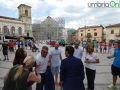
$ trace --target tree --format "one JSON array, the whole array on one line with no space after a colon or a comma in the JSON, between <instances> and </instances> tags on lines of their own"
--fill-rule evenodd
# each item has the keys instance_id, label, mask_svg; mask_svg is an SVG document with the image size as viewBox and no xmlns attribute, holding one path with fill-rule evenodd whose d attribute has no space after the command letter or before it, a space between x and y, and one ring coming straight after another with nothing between
<instances>
[{"instance_id":1,"label":"tree","mask_svg":"<svg viewBox=\"0 0 120 90\"><path fill-rule=\"evenodd\" d=\"M73 34L77 33L75 32L71 33Z\"/></svg>"}]
</instances>

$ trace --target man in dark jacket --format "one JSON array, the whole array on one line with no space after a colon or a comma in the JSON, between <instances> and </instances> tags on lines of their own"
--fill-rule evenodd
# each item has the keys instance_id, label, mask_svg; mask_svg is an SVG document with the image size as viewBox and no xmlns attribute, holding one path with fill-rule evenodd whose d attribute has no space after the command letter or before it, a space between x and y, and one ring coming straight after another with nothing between
<instances>
[{"instance_id":1,"label":"man in dark jacket","mask_svg":"<svg viewBox=\"0 0 120 90\"><path fill-rule=\"evenodd\" d=\"M60 81L63 82L63 90L85 90L83 82L84 78L84 67L82 62L81 59L79 59L73 56L74 50L75 49L71 46L67 46L65 50L65 54L67 58L65 58L65 59L61 61L60 74Z\"/></svg>"}]
</instances>

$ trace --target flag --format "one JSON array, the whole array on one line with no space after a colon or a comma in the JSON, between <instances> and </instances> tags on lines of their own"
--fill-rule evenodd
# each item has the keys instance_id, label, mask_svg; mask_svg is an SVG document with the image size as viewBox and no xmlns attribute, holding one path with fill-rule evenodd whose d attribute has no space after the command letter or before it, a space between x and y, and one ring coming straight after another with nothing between
<instances>
[{"instance_id":1,"label":"flag","mask_svg":"<svg viewBox=\"0 0 120 90\"><path fill-rule=\"evenodd\" d=\"M8 34L10 34L9 28L8 30Z\"/></svg>"},{"instance_id":2,"label":"flag","mask_svg":"<svg viewBox=\"0 0 120 90\"><path fill-rule=\"evenodd\" d=\"M13 36L14 34L14 29L13 31Z\"/></svg>"}]
</instances>

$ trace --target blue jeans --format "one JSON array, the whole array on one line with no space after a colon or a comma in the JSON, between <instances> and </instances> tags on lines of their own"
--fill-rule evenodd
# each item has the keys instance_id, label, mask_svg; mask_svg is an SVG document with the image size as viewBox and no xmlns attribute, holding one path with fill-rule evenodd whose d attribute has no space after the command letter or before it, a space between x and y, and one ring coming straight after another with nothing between
<instances>
[{"instance_id":1,"label":"blue jeans","mask_svg":"<svg viewBox=\"0 0 120 90\"><path fill-rule=\"evenodd\" d=\"M36 90L43 90L43 87L45 83L45 73L41 73L40 76L41 74L41 83L37 83L36 88Z\"/></svg>"}]
</instances>

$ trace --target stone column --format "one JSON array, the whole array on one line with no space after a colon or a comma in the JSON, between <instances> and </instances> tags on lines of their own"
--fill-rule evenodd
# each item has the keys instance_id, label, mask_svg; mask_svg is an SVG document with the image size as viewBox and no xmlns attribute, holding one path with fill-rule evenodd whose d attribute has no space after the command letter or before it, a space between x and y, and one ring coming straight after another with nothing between
<instances>
[{"instance_id":1,"label":"stone column","mask_svg":"<svg viewBox=\"0 0 120 90\"><path fill-rule=\"evenodd\" d=\"M15 25L15 31L18 36L19 34L18 33L17 24L16 22Z\"/></svg>"},{"instance_id":2,"label":"stone column","mask_svg":"<svg viewBox=\"0 0 120 90\"><path fill-rule=\"evenodd\" d=\"M8 29L9 29L10 34L12 34L10 27L10 23L7 25L9 25ZM7 29L7 31L8 31L8 30Z\"/></svg>"}]
</instances>

